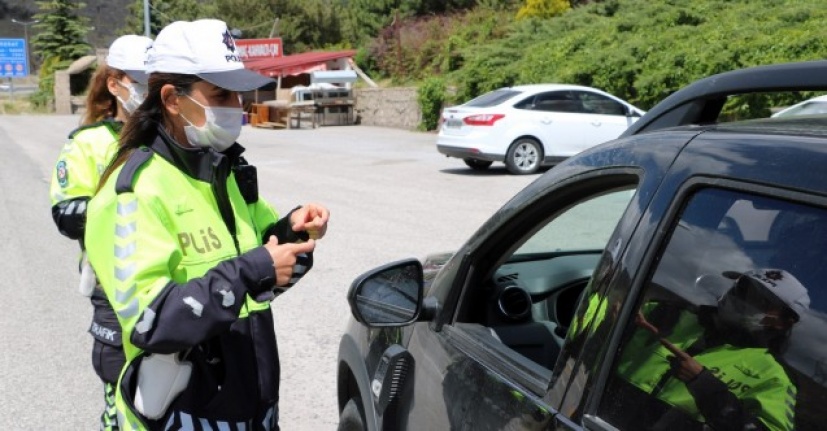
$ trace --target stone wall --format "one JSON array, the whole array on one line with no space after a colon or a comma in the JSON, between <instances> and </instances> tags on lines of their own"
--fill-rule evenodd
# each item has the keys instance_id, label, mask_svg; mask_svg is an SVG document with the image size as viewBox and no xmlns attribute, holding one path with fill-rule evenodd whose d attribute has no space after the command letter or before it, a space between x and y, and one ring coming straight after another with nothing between
<instances>
[{"instance_id":1,"label":"stone wall","mask_svg":"<svg viewBox=\"0 0 827 431\"><path fill-rule=\"evenodd\" d=\"M98 49L95 56L85 56L75 61L66 70L55 71L54 78L54 108L56 113L61 115L82 114L85 110L85 94L88 90L88 85L94 73L97 64L104 64L108 49Z\"/></svg>"},{"instance_id":2,"label":"stone wall","mask_svg":"<svg viewBox=\"0 0 827 431\"><path fill-rule=\"evenodd\" d=\"M70 76L69 72L65 70L55 71L54 78L54 103L55 113L62 115L66 115L73 114L75 111L72 102L72 97L70 87Z\"/></svg>"},{"instance_id":3,"label":"stone wall","mask_svg":"<svg viewBox=\"0 0 827 431\"><path fill-rule=\"evenodd\" d=\"M421 121L421 112L416 99L416 87L405 88L359 88L354 91L356 100L355 113L358 124L414 130L418 127Z\"/></svg>"}]
</instances>

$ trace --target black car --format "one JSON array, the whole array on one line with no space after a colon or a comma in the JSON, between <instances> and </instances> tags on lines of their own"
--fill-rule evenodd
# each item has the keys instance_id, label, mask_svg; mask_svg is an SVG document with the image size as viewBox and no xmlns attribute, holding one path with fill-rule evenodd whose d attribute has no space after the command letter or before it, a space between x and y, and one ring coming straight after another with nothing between
<instances>
[{"instance_id":1,"label":"black car","mask_svg":"<svg viewBox=\"0 0 827 431\"><path fill-rule=\"evenodd\" d=\"M638 121L623 137L579 154L554 167L504 204L457 253L389 263L354 280L348 297L354 317L341 340L338 359L339 429L486 430L641 430L728 429L816 430L827 424L827 192L827 117L798 117L719 123L715 121L730 93L827 88L827 61L739 70L703 80L667 98Z\"/></svg>"}]
</instances>

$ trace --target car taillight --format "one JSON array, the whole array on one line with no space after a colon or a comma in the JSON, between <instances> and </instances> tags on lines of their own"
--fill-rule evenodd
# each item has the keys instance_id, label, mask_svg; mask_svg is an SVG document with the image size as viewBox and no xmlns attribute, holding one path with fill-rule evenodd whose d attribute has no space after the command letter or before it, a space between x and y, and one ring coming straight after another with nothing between
<instances>
[{"instance_id":1,"label":"car taillight","mask_svg":"<svg viewBox=\"0 0 827 431\"><path fill-rule=\"evenodd\" d=\"M491 126L497 121L505 117L505 114L480 114L476 115L472 115L464 118L463 121L465 124L475 126Z\"/></svg>"}]
</instances>

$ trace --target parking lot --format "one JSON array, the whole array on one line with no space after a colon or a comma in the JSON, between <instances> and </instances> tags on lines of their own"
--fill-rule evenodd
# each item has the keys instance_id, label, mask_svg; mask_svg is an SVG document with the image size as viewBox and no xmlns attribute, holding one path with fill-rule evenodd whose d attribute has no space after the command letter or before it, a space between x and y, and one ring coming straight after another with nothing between
<instances>
[{"instance_id":1,"label":"parking lot","mask_svg":"<svg viewBox=\"0 0 827 431\"><path fill-rule=\"evenodd\" d=\"M345 297L350 281L362 272L389 261L456 249L506 200L538 176L510 176L500 163L485 172L473 172L457 159L447 159L435 151L435 134L362 126L346 126L291 130L256 129L246 125L239 141L247 147L247 159L258 168L261 195L283 213L305 202L319 202L329 207L332 215L327 237L318 243L314 269L290 293L280 296L273 306L282 364L280 423L284 430L335 429L337 418L335 379L337 343L350 312ZM5 310L0 318L0 404L0 429L30 430L41 429L95 430L103 394L89 362L91 339L85 332L92 312L87 300L77 293L77 245L59 235L51 219L47 185L65 136L78 124L78 116L0 116L0 185L3 189L0 201L0 257Z\"/></svg>"}]
</instances>

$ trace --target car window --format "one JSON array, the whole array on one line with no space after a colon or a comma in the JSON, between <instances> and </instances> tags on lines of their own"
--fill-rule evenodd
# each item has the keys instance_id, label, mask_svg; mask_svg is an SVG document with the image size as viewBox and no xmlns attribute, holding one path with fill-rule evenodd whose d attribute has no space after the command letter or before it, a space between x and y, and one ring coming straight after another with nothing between
<instances>
[{"instance_id":1,"label":"car window","mask_svg":"<svg viewBox=\"0 0 827 431\"><path fill-rule=\"evenodd\" d=\"M552 214L536 214L532 223L521 223L519 227L522 231L514 237L510 253L505 249L497 260L501 262L490 278L472 291L465 299L462 321L476 323L489 328L499 341L520 355L549 370L553 369L578 302L607 243L634 194L634 184L623 185L584 197Z\"/></svg>"},{"instance_id":2,"label":"car window","mask_svg":"<svg viewBox=\"0 0 827 431\"><path fill-rule=\"evenodd\" d=\"M583 107L581 102L574 97L571 91L552 91L539 93L531 97L527 98L515 105L515 108L549 112L574 113L578 113L583 112Z\"/></svg>"},{"instance_id":3,"label":"car window","mask_svg":"<svg viewBox=\"0 0 827 431\"><path fill-rule=\"evenodd\" d=\"M510 89L498 89L477 97L463 105L467 107L491 107L496 106L508 100L521 93L521 91Z\"/></svg>"},{"instance_id":4,"label":"car window","mask_svg":"<svg viewBox=\"0 0 827 431\"><path fill-rule=\"evenodd\" d=\"M582 91L575 91L574 95L581 103L583 107L583 112L594 114L623 116L626 112L625 106L618 102L612 99L602 95L594 93Z\"/></svg>"},{"instance_id":5,"label":"car window","mask_svg":"<svg viewBox=\"0 0 827 431\"><path fill-rule=\"evenodd\" d=\"M577 251L600 250L604 248L620 217L634 193L634 189L616 191L603 195L596 196L579 203L560 214L534 234L514 252L514 257L534 253L545 253L567 251Z\"/></svg>"},{"instance_id":6,"label":"car window","mask_svg":"<svg viewBox=\"0 0 827 431\"><path fill-rule=\"evenodd\" d=\"M706 188L693 193L672 230L625 331L598 409L600 418L619 429L819 429L823 420L822 405L827 393L827 296L823 287L827 271L827 209L739 191Z\"/></svg>"}]
</instances>

